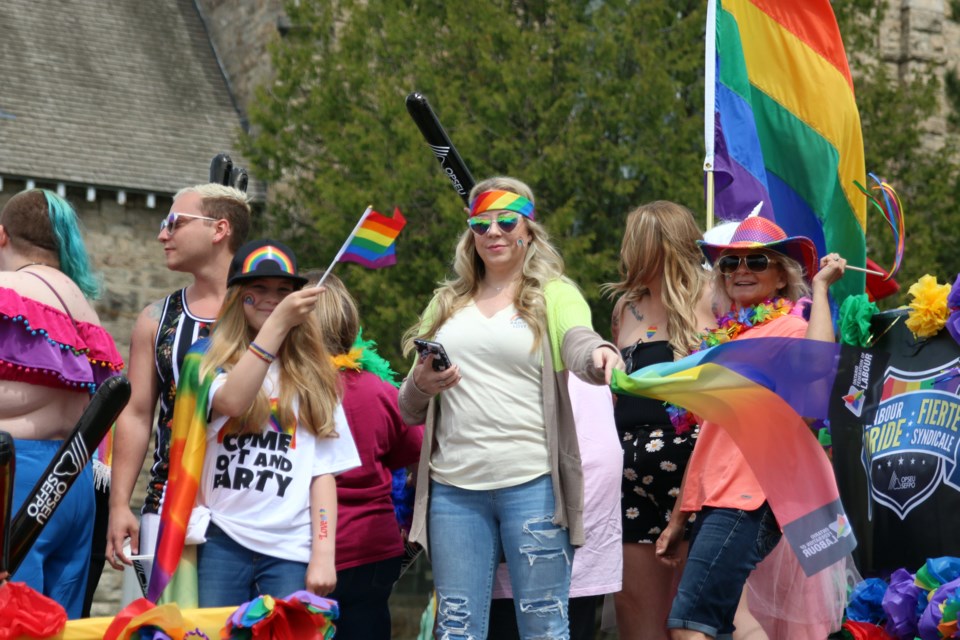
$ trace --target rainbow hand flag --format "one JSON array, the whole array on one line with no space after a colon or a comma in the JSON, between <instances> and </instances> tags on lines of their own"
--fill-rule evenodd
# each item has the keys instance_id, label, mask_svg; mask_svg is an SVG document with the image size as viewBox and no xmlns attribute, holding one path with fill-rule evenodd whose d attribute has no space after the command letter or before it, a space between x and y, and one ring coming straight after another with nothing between
<instances>
[{"instance_id":1,"label":"rainbow hand flag","mask_svg":"<svg viewBox=\"0 0 960 640\"><path fill-rule=\"evenodd\" d=\"M203 339L194 344L185 356L178 383L169 454L169 473L161 508L161 518L153 566L147 596L150 601L157 602L176 570L183 551L187 528L198 490L205 456L209 392L214 376L210 375L201 381L200 376L201 360L209 345L209 339Z\"/></svg>"},{"instance_id":2,"label":"rainbow hand flag","mask_svg":"<svg viewBox=\"0 0 960 640\"><path fill-rule=\"evenodd\" d=\"M886 355L837 344L793 338L757 338L730 341L674 362L652 365L629 375L615 370L612 385L614 392L657 399L680 406L725 430L733 439L758 480L783 531L807 575L813 575L850 553L856 546L828 457L802 417L826 419L831 403L843 403L843 397L863 391L874 400L856 407L856 415L865 421L872 419Z\"/></svg>"},{"instance_id":3,"label":"rainbow hand flag","mask_svg":"<svg viewBox=\"0 0 960 640\"><path fill-rule=\"evenodd\" d=\"M378 269L396 264L395 241L400 232L406 224L406 220L398 208L395 208L392 219L372 210L368 210L346 246L342 250L339 262L354 262L371 269Z\"/></svg>"},{"instance_id":4,"label":"rainbow hand flag","mask_svg":"<svg viewBox=\"0 0 960 640\"><path fill-rule=\"evenodd\" d=\"M714 170L716 216L722 220L741 220L761 201L760 215L774 220L790 236L802 235L811 238L821 256L828 252L839 252L853 266L865 266L866 199L854 182L865 183L864 153L860 121L852 81L837 23L829 0L784 1L778 0L710 0L708 7L705 141L706 149L705 170ZM864 291L864 274L850 271L831 290L837 302Z\"/></svg>"}]
</instances>

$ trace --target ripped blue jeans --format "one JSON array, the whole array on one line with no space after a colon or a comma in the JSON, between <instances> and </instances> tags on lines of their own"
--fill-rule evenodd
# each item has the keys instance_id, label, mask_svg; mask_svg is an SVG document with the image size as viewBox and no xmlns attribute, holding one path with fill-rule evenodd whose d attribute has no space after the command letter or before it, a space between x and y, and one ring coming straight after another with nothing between
<instances>
[{"instance_id":1,"label":"ripped blue jeans","mask_svg":"<svg viewBox=\"0 0 960 640\"><path fill-rule=\"evenodd\" d=\"M567 613L573 552L567 530L553 524L554 498L550 476L543 476L518 486L482 491L466 490L432 481L428 521L429 546L437 597L436 639L441 640L482 640L486 638L494 575L502 552L508 565L520 635L524 640L570 639Z\"/></svg>"}]
</instances>

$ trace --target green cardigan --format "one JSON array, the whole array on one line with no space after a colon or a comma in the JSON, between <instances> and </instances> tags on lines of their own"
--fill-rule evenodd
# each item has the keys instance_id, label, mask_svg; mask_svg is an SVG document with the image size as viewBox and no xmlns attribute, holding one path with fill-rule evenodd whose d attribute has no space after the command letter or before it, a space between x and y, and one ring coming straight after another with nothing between
<instances>
[{"instance_id":1,"label":"green cardigan","mask_svg":"<svg viewBox=\"0 0 960 640\"><path fill-rule=\"evenodd\" d=\"M543 340L542 394L546 433L555 503L554 524L568 528L571 545L578 546L584 545L583 518L583 479L579 449L567 384L568 371L593 384L604 384L604 371L593 366L592 352L603 345L617 352L615 345L605 341L592 329L590 308L575 285L563 278L549 282L544 291L546 311L547 339ZM410 374L401 386L399 400L402 418L409 424L426 423L417 478L413 520L409 538L428 549L426 515L429 502L429 464L434 442L434 431L439 419L440 405L437 398L421 392L414 384ZM423 325L429 325L435 308L435 301L431 301L423 317Z\"/></svg>"}]
</instances>

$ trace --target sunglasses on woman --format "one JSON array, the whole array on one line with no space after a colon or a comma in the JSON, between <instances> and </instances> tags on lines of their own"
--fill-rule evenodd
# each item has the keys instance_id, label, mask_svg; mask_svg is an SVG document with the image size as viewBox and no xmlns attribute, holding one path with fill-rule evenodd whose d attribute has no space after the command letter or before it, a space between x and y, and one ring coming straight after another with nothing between
<instances>
[{"instance_id":1,"label":"sunglasses on woman","mask_svg":"<svg viewBox=\"0 0 960 640\"><path fill-rule=\"evenodd\" d=\"M489 230L494 222L503 233L509 233L515 229L519 222L520 214L513 212L506 212L498 214L495 219L489 217L475 216L468 219L468 227L477 235L485 235Z\"/></svg>"},{"instance_id":2,"label":"sunglasses on woman","mask_svg":"<svg viewBox=\"0 0 960 640\"><path fill-rule=\"evenodd\" d=\"M171 236L178 227L178 220L182 218L199 219L212 221L216 221L218 219L212 217L176 212L171 212L160 222L160 232L166 230Z\"/></svg>"},{"instance_id":3,"label":"sunglasses on woman","mask_svg":"<svg viewBox=\"0 0 960 640\"><path fill-rule=\"evenodd\" d=\"M719 271L723 274L733 274L739 267L743 263L750 272L758 273L766 271L771 263L776 261L763 254L750 254L745 256L729 255L722 256L717 260L716 265Z\"/></svg>"}]
</instances>

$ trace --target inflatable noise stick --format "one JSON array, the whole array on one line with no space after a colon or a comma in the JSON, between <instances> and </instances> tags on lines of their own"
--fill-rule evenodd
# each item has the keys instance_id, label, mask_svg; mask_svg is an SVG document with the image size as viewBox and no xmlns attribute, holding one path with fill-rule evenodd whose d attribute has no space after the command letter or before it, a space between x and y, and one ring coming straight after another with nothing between
<instances>
[{"instance_id":1,"label":"inflatable noise stick","mask_svg":"<svg viewBox=\"0 0 960 640\"><path fill-rule=\"evenodd\" d=\"M469 207L469 194L475 183L474 179L440 122L426 98L417 91L408 95L406 99L406 107L411 117L417 125L454 189L460 196Z\"/></svg>"},{"instance_id":2,"label":"inflatable noise stick","mask_svg":"<svg viewBox=\"0 0 960 640\"><path fill-rule=\"evenodd\" d=\"M219 153L211 160L209 176L209 182L226 186L231 186L231 178L233 167L233 163L229 155L225 153Z\"/></svg>"},{"instance_id":3,"label":"inflatable noise stick","mask_svg":"<svg viewBox=\"0 0 960 640\"><path fill-rule=\"evenodd\" d=\"M15 453L13 437L5 431L0 431L0 573L11 572L9 559L11 515L13 499L13 488L15 472Z\"/></svg>"}]
</instances>

